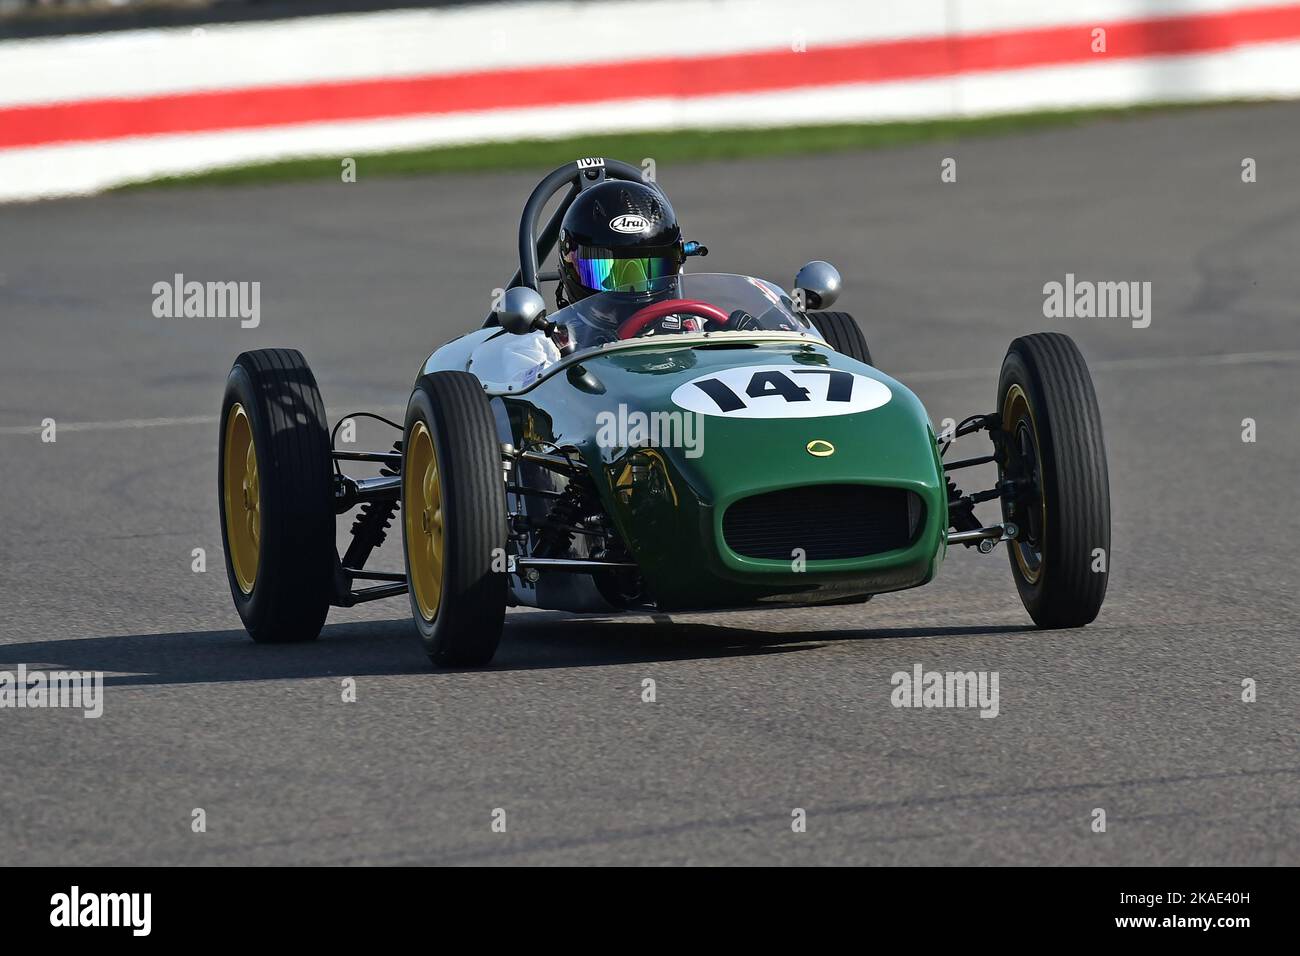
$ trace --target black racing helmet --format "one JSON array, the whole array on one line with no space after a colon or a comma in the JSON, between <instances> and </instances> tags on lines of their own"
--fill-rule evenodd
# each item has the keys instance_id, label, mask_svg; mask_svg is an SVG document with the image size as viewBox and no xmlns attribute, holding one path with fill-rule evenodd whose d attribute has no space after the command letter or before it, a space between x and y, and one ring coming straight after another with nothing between
<instances>
[{"instance_id":1,"label":"black racing helmet","mask_svg":"<svg viewBox=\"0 0 1300 956\"><path fill-rule=\"evenodd\" d=\"M609 180L587 187L575 199L563 218L559 238L560 270L565 295L571 303L598 292L646 293L659 290L680 274L685 257L681 234L674 211L664 194L652 185L633 181Z\"/></svg>"}]
</instances>

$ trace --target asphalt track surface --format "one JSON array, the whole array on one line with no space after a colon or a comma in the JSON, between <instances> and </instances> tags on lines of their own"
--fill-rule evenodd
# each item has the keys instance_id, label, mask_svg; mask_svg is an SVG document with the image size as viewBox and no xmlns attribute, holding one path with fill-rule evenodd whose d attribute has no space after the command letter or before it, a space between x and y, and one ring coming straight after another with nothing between
<instances>
[{"instance_id":1,"label":"asphalt track surface","mask_svg":"<svg viewBox=\"0 0 1300 956\"><path fill-rule=\"evenodd\" d=\"M659 169L689 236L710 245L709 268L789 279L803 260L830 258L848 278L842 306L856 313L881 366L913 386L936 419L992 409L997 364L1016 334L1053 328L1073 334L1095 371L1109 453L1114 525L1111 588L1099 621L1083 631L1036 632L1018 603L1004 553L952 552L936 584L850 608L607 619L512 611L497 660L485 671L429 671L401 598L333 614L320 641L306 646L254 646L241 631L222 568L215 493L218 404L229 363L241 349L295 345L311 360L332 415L369 407L399 411L424 354L479 321L491 289L509 275L518 210L542 172L366 181L262 188L170 190L0 208L1 665L106 671L102 718L61 710L0 710L0 833L7 863L113 864L434 863L1296 864L1300 859L1297 569L1300 382L1300 104L1215 109L954 145ZM1122 319L1044 319L1042 285L1065 277L1152 282L1152 325L1141 330ZM261 323L152 317L152 284L180 272L189 279L261 281ZM890 675L923 668L1000 673L1000 711L893 709ZM957 158L958 182L940 183L940 159ZM1242 157L1258 161L1258 183L1240 181ZM60 423L54 444L36 434L44 417ZM357 702L341 702L344 677L357 679ZM792 832L792 809L807 810L807 833ZM362 444L378 444L387 431L362 425ZM1256 420L1258 442L1242 442L1242 419ZM1241 701L1243 678L1257 681L1257 702ZM207 573L190 569L196 547L207 549ZM657 701L641 702L642 679L656 680ZM207 832L191 832L193 809L206 810ZM1092 832L1094 808L1107 810L1107 832ZM506 833L491 831L493 809L506 810Z\"/></svg>"}]
</instances>

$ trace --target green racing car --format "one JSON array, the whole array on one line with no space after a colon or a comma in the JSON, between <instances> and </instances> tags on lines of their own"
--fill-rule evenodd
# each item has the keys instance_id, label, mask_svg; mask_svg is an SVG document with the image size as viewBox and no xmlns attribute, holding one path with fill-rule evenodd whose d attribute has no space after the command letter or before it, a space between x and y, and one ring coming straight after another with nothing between
<instances>
[{"instance_id":1,"label":"green racing car","mask_svg":"<svg viewBox=\"0 0 1300 956\"><path fill-rule=\"evenodd\" d=\"M241 353L228 378L221 414L219 503L230 592L249 635L261 642L307 641L318 636L330 608L405 594L428 657L438 666L477 666L492 660L510 605L583 612L703 610L858 602L934 580L949 545L1008 550L1015 585L1033 622L1044 628L1079 627L1094 620L1105 597L1110 544L1109 489L1099 410L1087 365L1070 337L1055 332L1015 338L1005 355L993 407L937 435L921 402L906 386L876 368L860 326L847 313L828 311L840 292L840 275L825 261L804 265L789 292L762 278L685 271L686 259L708 255L701 244L684 240L667 195L631 164L595 157L566 164L541 180L526 203L519 229L519 266L482 326L434 350L420 368L393 448L361 453L337 449L314 376L300 353L282 348ZM366 570L395 518L400 521L404 572ZM964 468L993 463L998 473L993 488L964 493L951 476ZM979 433L991 441L987 453L960 460L945 457L955 439ZM1000 501L1002 521L986 527L973 513L977 503ZM336 546L336 519L356 511L345 553ZM379 474L352 478L341 467L360 462ZM547 309L542 283L554 283L555 309ZM554 250L555 269L540 268Z\"/></svg>"}]
</instances>

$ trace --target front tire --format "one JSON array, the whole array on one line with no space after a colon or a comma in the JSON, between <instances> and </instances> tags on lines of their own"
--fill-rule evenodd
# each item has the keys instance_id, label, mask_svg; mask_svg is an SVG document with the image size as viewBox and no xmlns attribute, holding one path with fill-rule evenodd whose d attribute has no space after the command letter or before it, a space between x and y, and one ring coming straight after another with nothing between
<instances>
[{"instance_id":1,"label":"front tire","mask_svg":"<svg viewBox=\"0 0 1300 956\"><path fill-rule=\"evenodd\" d=\"M998 407L1002 420L998 454L1000 479L1016 482L1019 492L1002 502L1004 519L1016 523L1020 533L1008 546L1013 576L1025 608L1038 627L1065 628L1084 626L1096 618L1106 594L1110 559L1110 504L1107 462L1096 395L1086 363L1071 337L1060 333L1038 333L1013 340L1004 359L998 385Z\"/></svg>"},{"instance_id":2,"label":"front tire","mask_svg":"<svg viewBox=\"0 0 1300 956\"><path fill-rule=\"evenodd\" d=\"M851 314L843 312L824 311L807 313L815 328L833 349L867 365L875 367L870 350L860 327Z\"/></svg>"},{"instance_id":3,"label":"front tire","mask_svg":"<svg viewBox=\"0 0 1300 956\"><path fill-rule=\"evenodd\" d=\"M422 376L415 385L405 418L402 492L403 540L412 615L426 651L434 666L479 666L487 664L495 654L503 629L508 583L504 565L507 539L505 493L500 445L489 403L476 376L461 371L439 371Z\"/></svg>"},{"instance_id":4,"label":"front tire","mask_svg":"<svg viewBox=\"0 0 1300 956\"><path fill-rule=\"evenodd\" d=\"M219 505L226 570L234 603L249 635L260 643L302 642L318 637L331 602L335 535L330 445L325 409L312 372L300 352L286 349L266 349L242 353L236 360L228 378L222 405L219 453Z\"/></svg>"}]
</instances>

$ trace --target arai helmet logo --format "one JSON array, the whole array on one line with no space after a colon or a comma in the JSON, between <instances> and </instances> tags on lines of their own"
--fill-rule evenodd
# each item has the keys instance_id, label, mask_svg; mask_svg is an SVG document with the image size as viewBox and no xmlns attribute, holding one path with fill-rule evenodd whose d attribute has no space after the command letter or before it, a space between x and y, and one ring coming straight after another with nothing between
<instances>
[{"instance_id":1,"label":"arai helmet logo","mask_svg":"<svg viewBox=\"0 0 1300 956\"><path fill-rule=\"evenodd\" d=\"M650 228L650 221L644 216L633 214L625 214L616 217L610 221L609 225L612 230L625 234L633 234L643 232Z\"/></svg>"}]
</instances>

